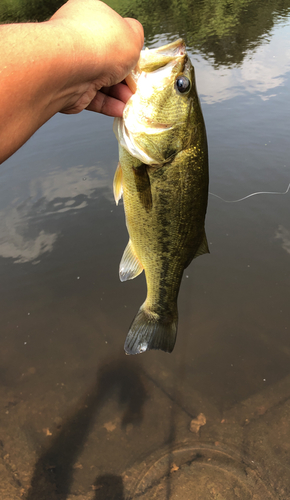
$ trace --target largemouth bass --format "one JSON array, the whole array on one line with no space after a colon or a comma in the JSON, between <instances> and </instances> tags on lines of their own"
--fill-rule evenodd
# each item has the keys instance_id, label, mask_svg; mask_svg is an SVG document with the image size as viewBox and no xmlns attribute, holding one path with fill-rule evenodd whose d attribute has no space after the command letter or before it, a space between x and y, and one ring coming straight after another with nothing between
<instances>
[{"instance_id":1,"label":"largemouth bass","mask_svg":"<svg viewBox=\"0 0 290 500\"><path fill-rule=\"evenodd\" d=\"M119 272L121 281L132 279L139 275L144 269L147 283L147 298L139 310L128 332L124 347L126 354L137 354L152 349L160 349L170 353L175 345L178 319L177 298L184 269L189 265L193 258L208 252L208 247L204 228L208 194L208 161L206 131L195 85L194 69L186 52L183 39L155 49L142 51L138 65L128 78L128 84L135 92L126 104L122 118L115 118L114 131L119 143L119 162L114 179L114 193L116 204L123 197L129 241L121 260Z\"/></svg>"}]
</instances>

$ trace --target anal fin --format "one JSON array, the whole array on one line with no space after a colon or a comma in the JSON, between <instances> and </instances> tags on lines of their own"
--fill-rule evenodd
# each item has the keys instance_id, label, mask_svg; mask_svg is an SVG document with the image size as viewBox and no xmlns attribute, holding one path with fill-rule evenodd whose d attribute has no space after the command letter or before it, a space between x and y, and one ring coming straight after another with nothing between
<instances>
[{"instance_id":1,"label":"anal fin","mask_svg":"<svg viewBox=\"0 0 290 500\"><path fill-rule=\"evenodd\" d=\"M121 282L137 277L143 271L143 267L136 254L131 241L130 239L126 247L122 257L119 269L119 274Z\"/></svg>"}]
</instances>

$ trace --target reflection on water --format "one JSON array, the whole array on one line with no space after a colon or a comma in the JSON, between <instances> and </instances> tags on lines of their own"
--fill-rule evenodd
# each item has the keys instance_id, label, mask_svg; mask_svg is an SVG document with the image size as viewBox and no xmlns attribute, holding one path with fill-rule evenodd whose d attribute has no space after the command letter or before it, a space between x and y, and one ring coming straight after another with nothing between
<instances>
[{"instance_id":1,"label":"reflection on water","mask_svg":"<svg viewBox=\"0 0 290 500\"><path fill-rule=\"evenodd\" d=\"M289 41L290 29L289 24L285 23L284 27L274 28L271 43L266 43L256 48L254 58L252 52L245 54L243 64L230 68L226 66L218 69L210 63L213 61L199 60L200 68L198 77L199 81L200 95L204 102L211 104L224 100L228 100L237 96L244 96L246 103L250 97L254 95L258 96L264 101L278 97L280 89L286 82L288 77L287 73L290 71L290 48Z\"/></svg>"},{"instance_id":2,"label":"reflection on water","mask_svg":"<svg viewBox=\"0 0 290 500\"><path fill-rule=\"evenodd\" d=\"M288 15L290 6L288 0L274 0L267 2L248 0L237 0L233 1L223 0L180 0L172 2L171 0L144 2L137 0L109 0L105 2L124 16L137 18L143 25L145 29L146 42L149 47L160 40L160 35L166 35L167 39L172 40L179 36L184 38L188 46L211 61L215 67L222 65L230 66L241 63L247 53L252 53L260 45L268 41L274 24Z\"/></svg>"},{"instance_id":3,"label":"reflection on water","mask_svg":"<svg viewBox=\"0 0 290 500\"><path fill-rule=\"evenodd\" d=\"M280 224L276 233L276 238L281 239L282 241L282 247L286 252L290 253L290 231L283 226L281 225Z\"/></svg>"},{"instance_id":4,"label":"reflection on water","mask_svg":"<svg viewBox=\"0 0 290 500\"><path fill-rule=\"evenodd\" d=\"M215 68L221 65L231 66L235 64L239 65L243 61L246 54L251 53L260 45L268 42L274 25L287 17L290 9L289 0L272 0L268 2L253 0L179 0L175 1L169 0L145 2L141 0L107 0L106 3L124 17L133 17L139 20L144 26L147 47L159 44L161 40L173 40L180 36L186 40L187 46L192 48L196 53L202 54L204 58L209 59ZM64 2L63 0L51 0L47 3L40 0L20 0L12 2L3 2L0 8L0 22L31 20L44 20L54 13Z\"/></svg>"},{"instance_id":5,"label":"reflection on water","mask_svg":"<svg viewBox=\"0 0 290 500\"><path fill-rule=\"evenodd\" d=\"M193 262L184 274L179 300L180 322L177 344L172 355L154 351L137 358L124 356L123 344L131 319L145 295L145 279L120 284L118 276L119 262L127 241L123 211L113 205L112 182L119 154L111 119L85 112L78 116L55 116L25 146L0 167L0 235L1 319L0 342L0 487L2 500L39 499L43 500L150 499L155 492L159 499L191 498L193 481L197 500L228 499L290 499L290 412L289 263L290 254L289 195L256 196L232 205L210 196L207 225L211 254ZM184 34L190 47L209 140L211 182L210 191L230 201L257 191L285 191L290 181L289 148L290 2L133 2L115 2L112 6L144 22L148 45L158 45ZM190 432L191 422L203 413L207 422L196 432Z\"/></svg>"},{"instance_id":6,"label":"reflection on water","mask_svg":"<svg viewBox=\"0 0 290 500\"><path fill-rule=\"evenodd\" d=\"M49 170L41 177L37 177L37 173L26 185L26 194L22 190L21 197L14 198L0 213L0 256L13 258L15 263L22 263L32 261L33 265L40 262L36 259L46 252L51 252L56 241L59 233L50 233L43 230L43 219L55 217L66 212L76 213L75 211L87 207L89 198L97 197L99 192L111 199L111 186L105 172L97 166L86 167L79 165L66 170L56 169Z\"/></svg>"}]
</instances>

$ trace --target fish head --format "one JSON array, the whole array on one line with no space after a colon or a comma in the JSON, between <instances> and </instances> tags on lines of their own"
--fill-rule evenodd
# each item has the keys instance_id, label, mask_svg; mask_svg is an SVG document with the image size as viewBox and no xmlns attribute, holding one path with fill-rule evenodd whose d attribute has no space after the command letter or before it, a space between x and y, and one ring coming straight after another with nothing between
<instances>
[{"instance_id":1,"label":"fish head","mask_svg":"<svg viewBox=\"0 0 290 500\"><path fill-rule=\"evenodd\" d=\"M124 108L123 118L115 119L114 130L121 146L125 147L129 153L138 158L144 163L150 165L155 165L167 162L180 151L187 148L195 133L196 126L201 116L195 85L194 69L187 54L184 41L180 39L174 42L155 49L147 49L142 52L137 66L130 74L127 82L134 92Z\"/></svg>"}]
</instances>

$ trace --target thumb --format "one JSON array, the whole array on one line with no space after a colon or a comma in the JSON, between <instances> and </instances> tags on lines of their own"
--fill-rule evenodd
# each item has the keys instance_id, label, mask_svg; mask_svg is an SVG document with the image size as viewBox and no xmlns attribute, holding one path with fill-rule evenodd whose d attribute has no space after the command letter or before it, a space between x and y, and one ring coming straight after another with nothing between
<instances>
[{"instance_id":1,"label":"thumb","mask_svg":"<svg viewBox=\"0 0 290 500\"><path fill-rule=\"evenodd\" d=\"M144 44L144 32L143 27L141 23L135 19L131 18L123 18L125 19L123 20L127 22L134 33L135 35L136 45L137 43L140 52Z\"/></svg>"}]
</instances>

